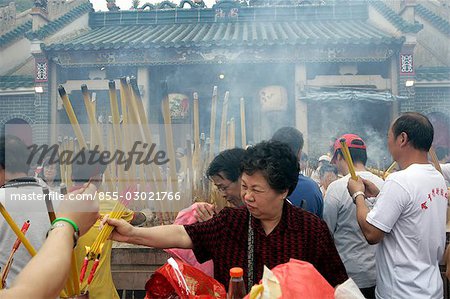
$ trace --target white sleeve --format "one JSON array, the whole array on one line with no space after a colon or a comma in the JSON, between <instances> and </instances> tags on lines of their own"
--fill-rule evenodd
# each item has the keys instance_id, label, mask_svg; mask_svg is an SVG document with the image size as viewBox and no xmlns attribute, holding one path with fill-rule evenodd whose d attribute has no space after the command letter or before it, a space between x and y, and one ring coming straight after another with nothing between
<instances>
[{"instance_id":1,"label":"white sleeve","mask_svg":"<svg viewBox=\"0 0 450 299\"><path fill-rule=\"evenodd\" d=\"M336 185L330 185L328 188L323 201L324 202L323 215L323 219L326 223L332 235L334 235L334 233L336 229L338 212L340 203L337 196L336 195Z\"/></svg>"},{"instance_id":2,"label":"white sleeve","mask_svg":"<svg viewBox=\"0 0 450 299\"><path fill-rule=\"evenodd\" d=\"M443 175L445 180L450 183L450 163L445 163L447 164L441 164L441 168L442 172Z\"/></svg>"},{"instance_id":3,"label":"white sleeve","mask_svg":"<svg viewBox=\"0 0 450 299\"><path fill-rule=\"evenodd\" d=\"M398 182L388 179L385 183L378 196L373 209L368 213L366 221L386 233L390 232L401 214L410 201L410 195Z\"/></svg>"}]
</instances>

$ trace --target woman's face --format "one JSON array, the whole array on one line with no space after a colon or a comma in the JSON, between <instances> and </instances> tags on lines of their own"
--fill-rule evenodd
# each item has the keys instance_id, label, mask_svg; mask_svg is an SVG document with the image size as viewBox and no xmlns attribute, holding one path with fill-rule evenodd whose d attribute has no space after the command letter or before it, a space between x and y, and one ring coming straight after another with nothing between
<instances>
[{"instance_id":1,"label":"woman's face","mask_svg":"<svg viewBox=\"0 0 450 299\"><path fill-rule=\"evenodd\" d=\"M261 173L258 171L251 175L243 173L241 179L241 196L245 204L249 211L255 218L263 220L281 216L282 208L283 203L288 191L287 190L281 194L271 188L266 180Z\"/></svg>"},{"instance_id":2,"label":"woman's face","mask_svg":"<svg viewBox=\"0 0 450 299\"><path fill-rule=\"evenodd\" d=\"M217 188L224 199L225 199L236 207L242 206L242 201L240 195L240 181L239 179L235 182L228 180L223 172L218 172L220 174L212 176L212 180L214 184Z\"/></svg>"}]
</instances>

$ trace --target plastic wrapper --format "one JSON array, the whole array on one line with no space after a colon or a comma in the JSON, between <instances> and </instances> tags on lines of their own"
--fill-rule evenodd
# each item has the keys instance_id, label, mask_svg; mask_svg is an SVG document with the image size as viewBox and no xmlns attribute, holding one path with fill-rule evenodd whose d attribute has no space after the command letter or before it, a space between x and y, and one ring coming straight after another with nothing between
<instances>
[{"instance_id":1,"label":"plastic wrapper","mask_svg":"<svg viewBox=\"0 0 450 299\"><path fill-rule=\"evenodd\" d=\"M157 270L155 272L147 282L145 287L146 291L146 295L145 299L157 299L168 298L173 299L177 298L200 299L210 299L215 298L222 299L226 299L226 292L224 286L214 279L201 271L181 261L170 258L167 263Z\"/></svg>"},{"instance_id":2,"label":"plastic wrapper","mask_svg":"<svg viewBox=\"0 0 450 299\"><path fill-rule=\"evenodd\" d=\"M350 278L343 283L337 286L337 287L335 291L335 298L338 299L365 299L364 295L363 295L354 281Z\"/></svg>"},{"instance_id":3,"label":"plastic wrapper","mask_svg":"<svg viewBox=\"0 0 450 299\"><path fill-rule=\"evenodd\" d=\"M261 284L264 287L256 286L252 287L251 293L244 298L256 299L297 298L319 298L323 299L334 298L334 289L316 269L310 263L294 259L290 259L288 263L282 264L275 267L271 270L265 268Z\"/></svg>"}]
</instances>

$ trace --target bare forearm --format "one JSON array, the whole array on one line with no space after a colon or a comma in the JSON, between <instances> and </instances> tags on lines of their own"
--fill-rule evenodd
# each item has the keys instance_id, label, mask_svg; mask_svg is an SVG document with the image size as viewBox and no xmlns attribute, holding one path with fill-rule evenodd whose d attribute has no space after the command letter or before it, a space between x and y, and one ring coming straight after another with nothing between
<instances>
[{"instance_id":1,"label":"bare forearm","mask_svg":"<svg viewBox=\"0 0 450 299\"><path fill-rule=\"evenodd\" d=\"M71 255L73 248L73 229L69 227L63 227L54 230L50 233L48 238L38 253L29 263L20 274L15 281L11 289L0 292L0 299L19 298L40 298L45 299L57 297L63 288L68 275L71 264Z\"/></svg>"},{"instance_id":2,"label":"bare forearm","mask_svg":"<svg viewBox=\"0 0 450 299\"><path fill-rule=\"evenodd\" d=\"M128 241L126 242L130 243L135 244L164 249L167 248L183 248L192 249L193 246L192 241L186 231L182 225L165 225L163 226L154 227L148 228L134 228L132 233Z\"/></svg>"}]
</instances>

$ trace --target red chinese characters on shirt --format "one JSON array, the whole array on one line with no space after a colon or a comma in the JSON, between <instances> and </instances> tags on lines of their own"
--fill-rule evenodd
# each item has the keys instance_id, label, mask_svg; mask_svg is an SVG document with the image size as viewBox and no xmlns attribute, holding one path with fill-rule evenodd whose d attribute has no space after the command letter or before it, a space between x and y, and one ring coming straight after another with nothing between
<instances>
[{"instance_id":1,"label":"red chinese characters on shirt","mask_svg":"<svg viewBox=\"0 0 450 299\"><path fill-rule=\"evenodd\" d=\"M429 206L427 204L432 202L434 197L439 196L437 197L441 197L446 200L447 200L448 194L445 189L439 188L433 188L430 193L427 194L427 200L421 203L421 209L424 210L428 209Z\"/></svg>"}]
</instances>

